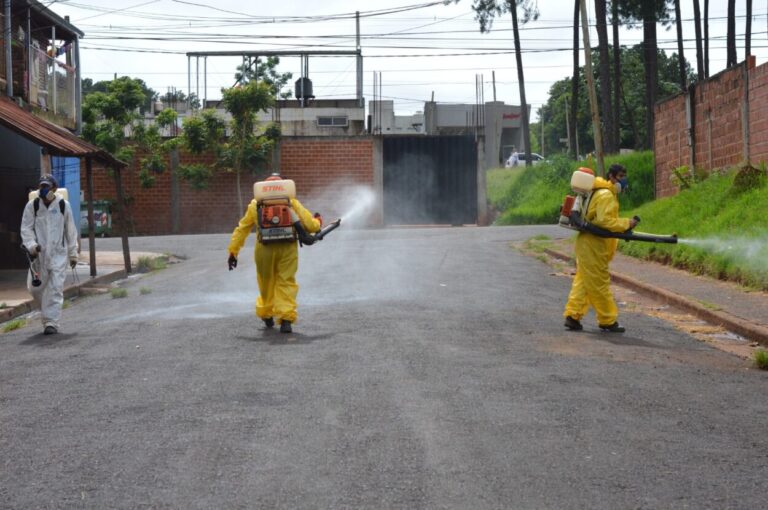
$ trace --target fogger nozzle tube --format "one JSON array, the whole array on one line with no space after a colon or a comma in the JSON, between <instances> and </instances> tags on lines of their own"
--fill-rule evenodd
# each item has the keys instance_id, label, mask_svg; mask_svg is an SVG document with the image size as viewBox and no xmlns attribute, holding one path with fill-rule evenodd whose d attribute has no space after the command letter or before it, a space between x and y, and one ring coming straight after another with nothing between
<instances>
[{"instance_id":1,"label":"fogger nozzle tube","mask_svg":"<svg viewBox=\"0 0 768 510\"><path fill-rule=\"evenodd\" d=\"M638 241L660 243L676 244L678 239L676 234L668 235L660 235L636 232L629 230L625 232L612 232L596 226L582 219L578 212L573 211L571 214L571 220L578 230L591 233L600 237L623 239L627 241ZM636 216L634 218L639 224L640 218Z\"/></svg>"}]
</instances>

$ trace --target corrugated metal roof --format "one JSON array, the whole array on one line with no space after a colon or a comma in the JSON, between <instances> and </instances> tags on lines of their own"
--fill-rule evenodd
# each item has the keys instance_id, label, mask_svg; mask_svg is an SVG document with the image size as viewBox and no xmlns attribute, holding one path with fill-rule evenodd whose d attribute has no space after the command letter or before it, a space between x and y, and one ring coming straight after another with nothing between
<instances>
[{"instance_id":1,"label":"corrugated metal roof","mask_svg":"<svg viewBox=\"0 0 768 510\"><path fill-rule=\"evenodd\" d=\"M89 157L103 162L108 166L121 168L128 165L117 159L109 153L92 144L81 139L67 130L46 121L25 110L6 96L0 96L0 124L46 149L51 154L57 156L80 157Z\"/></svg>"}]
</instances>

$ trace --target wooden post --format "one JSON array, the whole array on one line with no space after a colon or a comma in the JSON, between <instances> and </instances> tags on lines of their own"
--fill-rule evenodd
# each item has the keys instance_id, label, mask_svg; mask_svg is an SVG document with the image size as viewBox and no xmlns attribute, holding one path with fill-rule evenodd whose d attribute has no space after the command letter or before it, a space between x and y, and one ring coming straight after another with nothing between
<instances>
[{"instance_id":1,"label":"wooden post","mask_svg":"<svg viewBox=\"0 0 768 510\"><path fill-rule=\"evenodd\" d=\"M126 274L131 274L131 265L130 252L128 242L128 229L126 205L122 185L121 169L115 167L115 180L118 204L119 204L122 244Z\"/></svg>"},{"instance_id":2,"label":"wooden post","mask_svg":"<svg viewBox=\"0 0 768 510\"><path fill-rule=\"evenodd\" d=\"M591 107L595 146L597 172L599 176L605 177L602 131L598 109L598 103L592 70L591 59L591 50L589 34L589 22L587 13L585 0L581 0L580 5L582 25L582 33L584 42L585 64L585 72L588 85L587 88ZM648 106L652 108L653 104Z\"/></svg>"},{"instance_id":3,"label":"wooden post","mask_svg":"<svg viewBox=\"0 0 768 510\"><path fill-rule=\"evenodd\" d=\"M92 159L90 157L86 159L86 175L87 195L88 205L87 203L88 219L89 251L90 273L91 278L97 275L96 265L95 242L94 209L94 195L93 190L94 186L93 181Z\"/></svg>"}]
</instances>

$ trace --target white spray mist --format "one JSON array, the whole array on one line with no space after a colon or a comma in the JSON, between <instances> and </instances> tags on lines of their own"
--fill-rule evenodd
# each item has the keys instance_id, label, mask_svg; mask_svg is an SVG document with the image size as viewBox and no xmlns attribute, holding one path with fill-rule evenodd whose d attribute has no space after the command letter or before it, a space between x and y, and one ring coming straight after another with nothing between
<instances>
[{"instance_id":1,"label":"white spray mist","mask_svg":"<svg viewBox=\"0 0 768 510\"><path fill-rule=\"evenodd\" d=\"M765 236L756 238L733 238L715 237L700 239L679 239L678 243L693 246L706 251L710 253L717 254L751 269L761 271L768 271L768 237Z\"/></svg>"}]
</instances>

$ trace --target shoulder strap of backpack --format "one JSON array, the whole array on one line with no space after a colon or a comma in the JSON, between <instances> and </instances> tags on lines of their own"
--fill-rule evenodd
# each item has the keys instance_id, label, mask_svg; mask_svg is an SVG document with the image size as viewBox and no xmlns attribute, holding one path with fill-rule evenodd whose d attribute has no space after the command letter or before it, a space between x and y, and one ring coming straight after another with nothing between
<instances>
[{"instance_id":1,"label":"shoulder strap of backpack","mask_svg":"<svg viewBox=\"0 0 768 510\"><path fill-rule=\"evenodd\" d=\"M59 206L61 214L63 215L65 211L66 204L64 200L62 198L59 203Z\"/></svg>"},{"instance_id":2,"label":"shoulder strap of backpack","mask_svg":"<svg viewBox=\"0 0 768 510\"><path fill-rule=\"evenodd\" d=\"M40 206L40 198L38 197L33 200L33 204L34 212L35 217L36 217Z\"/></svg>"}]
</instances>

